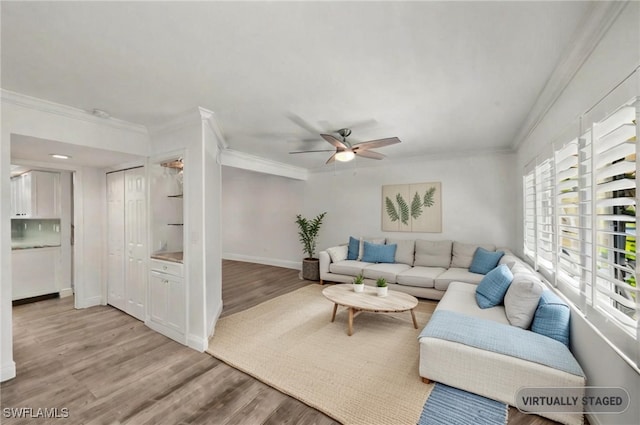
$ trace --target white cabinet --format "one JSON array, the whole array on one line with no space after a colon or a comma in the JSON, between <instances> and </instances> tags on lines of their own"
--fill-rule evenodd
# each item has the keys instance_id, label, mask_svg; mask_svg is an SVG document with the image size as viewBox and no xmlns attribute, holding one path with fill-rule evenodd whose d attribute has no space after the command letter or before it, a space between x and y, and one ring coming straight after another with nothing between
<instances>
[{"instance_id":1,"label":"white cabinet","mask_svg":"<svg viewBox=\"0 0 640 425\"><path fill-rule=\"evenodd\" d=\"M18 218L61 218L60 173L40 171L30 171L21 175L11 179L11 188L12 216Z\"/></svg>"},{"instance_id":2,"label":"white cabinet","mask_svg":"<svg viewBox=\"0 0 640 425\"><path fill-rule=\"evenodd\" d=\"M107 205L108 227L107 253L108 257L107 282L107 302L112 305L141 320L145 320L146 293L148 272L147 265L147 234L146 181L144 168L136 168L107 174Z\"/></svg>"},{"instance_id":3,"label":"white cabinet","mask_svg":"<svg viewBox=\"0 0 640 425\"><path fill-rule=\"evenodd\" d=\"M12 299L15 300L27 298L59 292L59 285L61 269L61 252L60 247L54 247L50 248L24 249L18 249L12 250Z\"/></svg>"},{"instance_id":4,"label":"white cabinet","mask_svg":"<svg viewBox=\"0 0 640 425\"><path fill-rule=\"evenodd\" d=\"M185 294L186 290L183 276L183 264L152 259L149 283L149 301L147 326L181 343L186 344L186 299Z\"/></svg>"}]
</instances>

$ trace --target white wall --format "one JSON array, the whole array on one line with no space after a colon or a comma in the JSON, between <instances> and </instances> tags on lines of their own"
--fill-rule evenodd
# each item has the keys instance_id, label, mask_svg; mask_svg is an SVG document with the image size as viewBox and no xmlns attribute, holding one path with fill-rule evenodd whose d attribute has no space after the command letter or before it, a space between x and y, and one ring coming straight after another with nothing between
<instances>
[{"instance_id":1,"label":"white wall","mask_svg":"<svg viewBox=\"0 0 640 425\"><path fill-rule=\"evenodd\" d=\"M303 181L225 166L222 169L222 224L223 258L267 264L300 269L303 256L297 233L295 218L297 214L303 213L304 199L307 184Z\"/></svg>"},{"instance_id":2,"label":"white wall","mask_svg":"<svg viewBox=\"0 0 640 425\"><path fill-rule=\"evenodd\" d=\"M320 233L318 249L322 249L341 243L347 242L349 237L384 235L388 237L411 239L449 240L492 243L500 247L512 247L517 217L513 209L517 188L514 165L515 155L506 153L455 155L437 158L408 161L403 163L393 162L380 162L378 166L359 167L349 164L344 171L333 172L329 167L326 172L312 174L305 187L305 213L310 216L327 210L324 226ZM382 185L441 181L442 185L442 233L381 232L382 202L381 197Z\"/></svg>"},{"instance_id":3,"label":"white wall","mask_svg":"<svg viewBox=\"0 0 640 425\"><path fill-rule=\"evenodd\" d=\"M221 286L220 216L217 211L220 197L220 165L217 160L219 147L216 133L210 130L216 125L212 113L201 108L195 108L152 134L152 155L161 155L178 150L184 150L184 221L184 261L186 270L188 323L187 328L187 345L199 351L204 351L208 345L208 335L222 309Z\"/></svg>"},{"instance_id":4,"label":"white wall","mask_svg":"<svg viewBox=\"0 0 640 425\"><path fill-rule=\"evenodd\" d=\"M578 136L577 118L593 106L637 67L640 65L640 2L630 2L615 21L557 101L537 127L522 145L517 154L517 179L520 183L524 166L543 150L561 134L567 135L567 128L572 124L575 132L572 137ZM572 313L572 348L577 359L583 368L588 378L588 385L599 386L617 386L625 388L631 396L631 405L623 415L605 415L591 416L589 419L592 424L637 424L640 417L640 374L620 357L616 352L585 320L576 310ZM522 255L523 232L521 220L517 220L517 252ZM518 217L522 217L522 192L518 189ZM640 87L635 85L635 95L640 94Z\"/></svg>"},{"instance_id":5,"label":"white wall","mask_svg":"<svg viewBox=\"0 0 640 425\"><path fill-rule=\"evenodd\" d=\"M224 258L242 260L300 269L303 255L294 218L299 212L309 219L324 211L328 212L318 239L318 251L348 241L349 236L368 236L383 235L400 238L447 239L470 242L490 242L502 247L512 247L512 236L515 231L517 217L512 209L517 189L513 154L497 153L446 157L377 165L352 163L329 166L322 172L312 173L307 181L296 180L223 166L223 194L222 213ZM381 188L387 184L431 182L438 181L442 182L443 233L381 232Z\"/></svg>"}]
</instances>

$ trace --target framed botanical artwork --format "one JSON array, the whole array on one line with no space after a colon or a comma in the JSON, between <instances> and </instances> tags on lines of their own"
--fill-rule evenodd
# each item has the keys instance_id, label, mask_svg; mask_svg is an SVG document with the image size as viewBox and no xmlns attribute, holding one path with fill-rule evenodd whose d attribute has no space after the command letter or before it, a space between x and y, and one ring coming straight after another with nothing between
<instances>
[{"instance_id":1,"label":"framed botanical artwork","mask_svg":"<svg viewBox=\"0 0 640 425\"><path fill-rule=\"evenodd\" d=\"M419 232L438 233L442 232L442 216L441 183L437 182L388 185L382 186L382 231L396 231Z\"/></svg>"}]
</instances>

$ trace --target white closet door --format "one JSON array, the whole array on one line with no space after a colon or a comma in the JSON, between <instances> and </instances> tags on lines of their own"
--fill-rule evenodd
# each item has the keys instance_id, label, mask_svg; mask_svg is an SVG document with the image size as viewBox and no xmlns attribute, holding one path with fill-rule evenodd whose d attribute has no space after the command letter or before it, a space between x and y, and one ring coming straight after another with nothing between
<instances>
[{"instance_id":1,"label":"white closet door","mask_svg":"<svg viewBox=\"0 0 640 425\"><path fill-rule=\"evenodd\" d=\"M141 320L145 320L145 305L147 281L147 260L146 211L146 184L144 167L125 171L125 217L126 275L125 293L126 297L126 312Z\"/></svg>"},{"instance_id":2,"label":"white closet door","mask_svg":"<svg viewBox=\"0 0 640 425\"><path fill-rule=\"evenodd\" d=\"M125 291L125 261L124 250L125 246L124 237L125 233L124 172L107 173L107 203L108 225L108 255L107 278L107 303L126 312Z\"/></svg>"}]
</instances>

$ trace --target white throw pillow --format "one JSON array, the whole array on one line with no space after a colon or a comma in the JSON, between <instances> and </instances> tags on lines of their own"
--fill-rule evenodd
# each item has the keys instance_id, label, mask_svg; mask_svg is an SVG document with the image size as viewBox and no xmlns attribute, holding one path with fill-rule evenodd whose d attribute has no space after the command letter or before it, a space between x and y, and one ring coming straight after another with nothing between
<instances>
[{"instance_id":1,"label":"white throw pillow","mask_svg":"<svg viewBox=\"0 0 640 425\"><path fill-rule=\"evenodd\" d=\"M530 273L525 272L523 273L514 273L514 278L504 298L505 312L508 319L511 325L526 329L530 327L536 311L540 297L545 287L539 278Z\"/></svg>"},{"instance_id":2,"label":"white throw pillow","mask_svg":"<svg viewBox=\"0 0 640 425\"><path fill-rule=\"evenodd\" d=\"M332 262L334 263L346 260L347 258L348 250L348 246L346 245L343 245L339 246L328 248L326 250L330 257Z\"/></svg>"}]
</instances>

